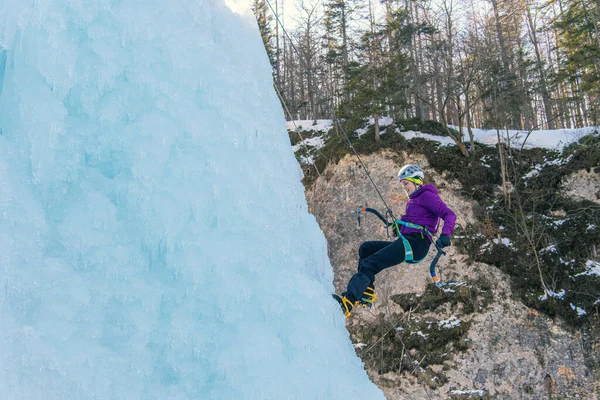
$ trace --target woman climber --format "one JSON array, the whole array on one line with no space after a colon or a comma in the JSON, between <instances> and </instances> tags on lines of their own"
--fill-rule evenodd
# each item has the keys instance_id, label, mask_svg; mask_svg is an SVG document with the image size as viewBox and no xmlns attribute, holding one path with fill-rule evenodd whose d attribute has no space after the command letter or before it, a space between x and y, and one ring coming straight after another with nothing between
<instances>
[{"instance_id":1,"label":"woman climber","mask_svg":"<svg viewBox=\"0 0 600 400\"><path fill-rule=\"evenodd\" d=\"M432 184L423 184L424 176L422 169L415 165L409 164L401 168L398 174L398 180L409 198L404 215L392 224L392 232L399 238L393 242L385 241L367 241L360 244L359 255L358 272L352 276L347 286L347 290L340 295L334 294L333 297L339 302L346 317L350 317L353 306L360 304L366 306L372 305L376 298L374 286L375 275L385 269L399 264L403 262L412 263L418 263L426 256L437 230L440 218L445 222L440 236L436 242L436 247L443 248L451 245L450 237L455 228L456 214L440 199L436 187Z\"/></svg>"}]
</instances>

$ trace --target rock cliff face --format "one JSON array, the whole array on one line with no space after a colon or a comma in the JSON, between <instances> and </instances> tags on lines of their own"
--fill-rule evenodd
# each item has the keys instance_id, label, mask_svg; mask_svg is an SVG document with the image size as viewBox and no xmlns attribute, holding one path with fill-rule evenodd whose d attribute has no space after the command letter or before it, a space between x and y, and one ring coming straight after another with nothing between
<instances>
[{"instance_id":1,"label":"rock cliff face","mask_svg":"<svg viewBox=\"0 0 600 400\"><path fill-rule=\"evenodd\" d=\"M452 279L457 282L443 291L430 284L429 265L436 251L432 249L427 259L416 265L402 264L378 274L376 282L378 300L373 308L357 310L346 323L356 349L373 381L383 389L388 399L445 399L449 398L540 399L569 398L600 399L599 373L586 366L581 347L581 333L567 329L545 316L527 308L512 297L508 277L494 267L471 261L452 247L439 263L443 280ZM328 241L329 256L335 271L335 287L339 293L357 268L359 243L366 240L390 240L382 223L374 215L364 214L359 228L354 210L359 206L369 206L385 212L385 206L355 157L347 156L335 165L329 165L320 178L306 190L306 195L310 210L316 217ZM458 216L458 226L473 221L473 204L457 195L459 187L430 170L424 157L383 151L363 159L384 199L398 218L403 214L407 199L396 180L396 173L404 162L418 163L425 169L427 182L437 185L441 197Z\"/></svg>"},{"instance_id":2,"label":"rock cliff face","mask_svg":"<svg viewBox=\"0 0 600 400\"><path fill-rule=\"evenodd\" d=\"M563 189L565 193L576 198L588 200L600 204L600 178L598 174L582 170L567 177L563 182Z\"/></svg>"}]
</instances>

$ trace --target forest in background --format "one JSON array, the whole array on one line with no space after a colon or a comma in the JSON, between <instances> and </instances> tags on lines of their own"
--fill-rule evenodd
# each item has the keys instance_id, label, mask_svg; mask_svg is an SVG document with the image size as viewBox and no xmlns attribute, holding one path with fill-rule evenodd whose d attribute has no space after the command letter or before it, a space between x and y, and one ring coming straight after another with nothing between
<instances>
[{"instance_id":1,"label":"forest in background","mask_svg":"<svg viewBox=\"0 0 600 400\"><path fill-rule=\"evenodd\" d=\"M252 0L252 6L273 70L274 84L286 109L286 119L330 119L373 118L376 126L380 116L389 116L396 120L414 118L439 121L442 126L459 126L459 132L448 129L447 134L455 140L466 156L461 137L475 128L519 129L523 130L573 128L596 125L600 122L600 0L594 0L398 0L384 0L379 4L372 0L301 0L297 6L296 25L288 30L283 23L285 12L282 0Z\"/></svg>"}]
</instances>

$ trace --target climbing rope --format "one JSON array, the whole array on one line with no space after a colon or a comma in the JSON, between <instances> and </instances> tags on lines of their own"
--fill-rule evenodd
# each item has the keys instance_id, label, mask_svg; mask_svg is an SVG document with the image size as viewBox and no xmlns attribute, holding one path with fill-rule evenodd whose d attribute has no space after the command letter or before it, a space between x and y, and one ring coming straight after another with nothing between
<instances>
[{"instance_id":1,"label":"climbing rope","mask_svg":"<svg viewBox=\"0 0 600 400\"><path fill-rule=\"evenodd\" d=\"M366 174L376 191L381 200L386 208L386 214L390 215L393 221L397 221L396 220L391 209L386 202L377 186L373 180L367 168L360 157L358 153L351 142L344 129L336 118L334 121L340 129L350 148L358 159Z\"/></svg>"}]
</instances>

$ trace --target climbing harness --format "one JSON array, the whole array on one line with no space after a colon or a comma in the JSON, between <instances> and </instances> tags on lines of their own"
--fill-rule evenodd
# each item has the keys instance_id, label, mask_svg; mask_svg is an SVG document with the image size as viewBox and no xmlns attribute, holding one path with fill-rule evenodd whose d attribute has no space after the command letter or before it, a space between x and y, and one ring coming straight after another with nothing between
<instances>
[{"instance_id":1,"label":"climbing harness","mask_svg":"<svg viewBox=\"0 0 600 400\"><path fill-rule=\"evenodd\" d=\"M415 260L411 245L407 238L401 234L399 225L402 225L411 228L420 230L422 236L424 232L431 240L433 236L426 227L416 224L400 220L391 220L394 222L390 222L387 218L389 214L387 214L385 219L378 211L371 208L358 207L356 211L360 227L360 216L362 212L370 212L376 215L386 226L386 228L391 227L393 234L403 241L405 252L405 262L413 264L419 263L422 260ZM389 238L389 231L388 236Z\"/></svg>"},{"instance_id":2,"label":"climbing harness","mask_svg":"<svg viewBox=\"0 0 600 400\"><path fill-rule=\"evenodd\" d=\"M393 218L391 223L387 217L391 215L387 213L385 217L375 209L366 207L357 207L356 212L359 228L361 221L361 216L363 212L369 212L377 216L385 225L388 238L389 236L388 228L392 226L392 230L403 242L405 250L405 262L413 264L419 263L422 260L414 260L413 255L412 248L409 241L400 232L399 224L401 225L415 229L421 230L421 234L425 233L433 241L433 236L427 228L423 226L400 220L394 220ZM446 254L434 241L434 244L437 250L437 253L430 265L430 273L432 280L436 287L441 288L455 281L451 280L442 282L436 273L436 266L441 256Z\"/></svg>"}]
</instances>

